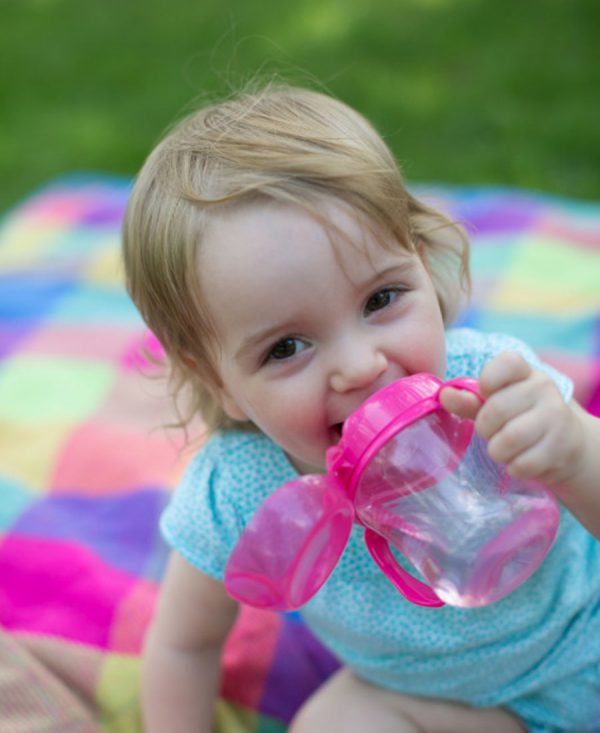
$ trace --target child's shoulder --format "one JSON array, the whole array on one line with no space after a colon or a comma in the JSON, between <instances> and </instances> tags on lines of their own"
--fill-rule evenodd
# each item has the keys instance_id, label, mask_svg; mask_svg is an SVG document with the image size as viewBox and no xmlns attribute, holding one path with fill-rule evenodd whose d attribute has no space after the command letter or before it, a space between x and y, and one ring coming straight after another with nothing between
<instances>
[{"instance_id":1,"label":"child's shoulder","mask_svg":"<svg viewBox=\"0 0 600 733\"><path fill-rule=\"evenodd\" d=\"M252 430L243 430L230 429L226 430L220 430L211 435L208 439L199 449L192 460L192 464L204 463L209 462L225 465L231 462L237 464L245 458L253 461L258 458L268 460L282 455L281 449L271 440L261 432Z\"/></svg>"},{"instance_id":2,"label":"child's shoulder","mask_svg":"<svg viewBox=\"0 0 600 733\"><path fill-rule=\"evenodd\" d=\"M507 334L495 332L487 333L466 327L450 329L446 331L446 346L447 358L446 379L451 379L463 376L478 378L486 363L501 352L510 351L518 353L534 368L544 372L555 381L565 400L571 399L573 392L573 383L569 378L550 365L542 361L529 345L517 338Z\"/></svg>"},{"instance_id":3,"label":"child's shoulder","mask_svg":"<svg viewBox=\"0 0 600 733\"><path fill-rule=\"evenodd\" d=\"M221 580L226 562L241 532L262 501L278 486L295 477L296 473L283 452L264 435L253 431L217 431L192 458L180 483L162 514L160 528L166 542L200 570Z\"/></svg>"},{"instance_id":4,"label":"child's shoulder","mask_svg":"<svg viewBox=\"0 0 600 733\"><path fill-rule=\"evenodd\" d=\"M487 361L494 356L504 351L515 351L523 355L528 362L536 358L532 349L522 341L510 335L496 332L488 333L465 327L450 329L446 331L446 343L448 367L455 369L460 365L469 370L468 374L464 372L456 376L476 376ZM472 370L476 370L476 374L471 374Z\"/></svg>"},{"instance_id":5,"label":"child's shoulder","mask_svg":"<svg viewBox=\"0 0 600 733\"><path fill-rule=\"evenodd\" d=\"M241 485L248 487L259 487L260 491L265 483L272 487L273 481L286 481L296 476L294 470L281 449L270 439L258 431L234 430L222 430L213 434L197 452L189 463L183 483L198 485L200 478L200 483L218 485L221 491L226 487L237 487Z\"/></svg>"}]
</instances>

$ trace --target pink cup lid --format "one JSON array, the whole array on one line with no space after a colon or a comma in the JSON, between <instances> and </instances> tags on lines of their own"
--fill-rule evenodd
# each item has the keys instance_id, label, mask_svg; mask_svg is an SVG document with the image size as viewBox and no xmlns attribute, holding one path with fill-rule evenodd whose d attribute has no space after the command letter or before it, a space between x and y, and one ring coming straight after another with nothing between
<instances>
[{"instance_id":1,"label":"pink cup lid","mask_svg":"<svg viewBox=\"0 0 600 733\"><path fill-rule=\"evenodd\" d=\"M229 558L225 575L225 584L230 595L253 606L275 610L289 610L303 605L317 592L331 574L345 549L352 528L354 513L351 502L339 484L325 475L308 475L290 481L273 492L253 516Z\"/></svg>"},{"instance_id":2,"label":"pink cup lid","mask_svg":"<svg viewBox=\"0 0 600 733\"><path fill-rule=\"evenodd\" d=\"M445 412L440 404L438 396L442 387L455 385L476 391L476 380L463 378L445 383L434 375L421 373L399 380L381 389L369 398L351 414L343 425L342 436L338 444L327 451L327 471L343 483L351 499L354 498L356 487L362 473L373 457L386 443L402 430L429 414L440 410L440 426L453 449L452 454L456 460L442 468L421 477L419 484L398 488L403 493L424 489L440 480L443 473L453 470L466 451L473 432L473 422L461 420Z\"/></svg>"}]
</instances>

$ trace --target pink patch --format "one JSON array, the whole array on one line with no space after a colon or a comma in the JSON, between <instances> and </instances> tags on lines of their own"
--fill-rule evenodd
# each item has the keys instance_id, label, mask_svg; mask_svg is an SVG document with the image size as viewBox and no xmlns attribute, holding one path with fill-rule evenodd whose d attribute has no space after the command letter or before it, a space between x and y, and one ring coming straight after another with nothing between
<instances>
[{"instance_id":1,"label":"pink patch","mask_svg":"<svg viewBox=\"0 0 600 733\"><path fill-rule=\"evenodd\" d=\"M600 244L600 240L598 230L597 221L590 221L588 226L572 219L567 220L557 217L549 216L538 223L537 233L550 236L568 242L571 247L589 248L596 249Z\"/></svg>"},{"instance_id":2,"label":"pink patch","mask_svg":"<svg viewBox=\"0 0 600 733\"><path fill-rule=\"evenodd\" d=\"M275 652L282 621L278 615L249 607L242 606L236 623L225 644L223 655L223 680L221 692L226 699L252 709L257 710L264 693L266 681Z\"/></svg>"},{"instance_id":3,"label":"pink patch","mask_svg":"<svg viewBox=\"0 0 600 733\"><path fill-rule=\"evenodd\" d=\"M129 349L124 355L121 361L121 365L126 369L138 371L151 371L157 369L156 364L152 362L154 359L160 362L164 361L165 353L160 343L151 331L146 331L142 337L136 339Z\"/></svg>"},{"instance_id":4,"label":"pink patch","mask_svg":"<svg viewBox=\"0 0 600 733\"><path fill-rule=\"evenodd\" d=\"M140 654L145 633L151 620L158 592L158 585L144 580L139 580L121 602L114 616L110 637L110 647L119 653L136 655Z\"/></svg>"},{"instance_id":5,"label":"pink patch","mask_svg":"<svg viewBox=\"0 0 600 733\"><path fill-rule=\"evenodd\" d=\"M48 193L25 204L24 209L25 214L39 217L45 224L49 221L69 223L78 219L92 204L97 203L94 198L84 192L76 193L71 189L59 189L50 194Z\"/></svg>"},{"instance_id":6,"label":"pink patch","mask_svg":"<svg viewBox=\"0 0 600 733\"><path fill-rule=\"evenodd\" d=\"M562 373L569 377L574 383L574 398L583 405L587 403L598 379L598 375L594 373L593 364L590 359L586 359L580 356L569 354L563 352L545 349L539 353L543 361L552 366Z\"/></svg>"},{"instance_id":7,"label":"pink patch","mask_svg":"<svg viewBox=\"0 0 600 733\"><path fill-rule=\"evenodd\" d=\"M139 339L139 330L127 329L120 329L112 325L104 327L95 325L77 326L48 324L23 344L21 354L28 354L58 355L62 357L73 357L116 362L129 350L133 338Z\"/></svg>"},{"instance_id":8,"label":"pink patch","mask_svg":"<svg viewBox=\"0 0 600 733\"><path fill-rule=\"evenodd\" d=\"M111 648L111 629L117 606L130 592L137 579L106 564L82 545L61 541L51 541L8 535L0 545L0 622L6 629L57 636L103 648Z\"/></svg>"},{"instance_id":9,"label":"pink patch","mask_svg":"<svg viewBox=\"0 0 600 733\"><path fill-rule=\"evenodd\" d=\"M64 446L56 464L56 468L50 484L51 492L74 491L80 494L103 495L135 489L142 486L171 486L175 476L179 474L179 447L160 430L153 432L125 428L117 424L107 422L99 424L93 423L85 425L74 432Z\"/></svg>"},{"instance_id":10,"label":"pink patch","mask_svg":"<svg viewBox=\"0 0 600 733\"><path fill-rule=\"evenodd\" d=\"M596 375L596 380L595 387L588 399L582 402L589 412L594 415L600 417L600 369L598 369Z\"/></svg>"}]
</instances>

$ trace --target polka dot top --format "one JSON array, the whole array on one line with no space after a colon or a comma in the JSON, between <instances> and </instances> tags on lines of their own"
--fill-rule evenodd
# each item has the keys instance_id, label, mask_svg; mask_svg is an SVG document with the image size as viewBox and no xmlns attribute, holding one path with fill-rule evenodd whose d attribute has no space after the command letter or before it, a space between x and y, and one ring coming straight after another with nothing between
<instances>
[{"instance_id":1,"label":"polka dot top","mask_svg":"<svg viewBox=\"0 0 600 733\"><path fill-rule=\"evenodd\" d=\"M346 550L328 581L299 612L310 628L345 664L371 683L411 694L454 699L477 705L499 705L530 692L561 669L561 675L576 670L598 657L597 645L588 644L591 635L600 638L600 596L600 545L563 509L557 539L545 560L528 580L507 597L489 606L473 609L419 607L406 601L377 567L365 548L362 528L355 524ZM161 519L161 531L168 544L200 571L221 580L228 558L244 527L261 503L274 489L298 475L280 448L263 434L229 431L215 434L192 460L182 481ZM485 335L470 329L454 329L447 332L447 379L462 376L478 377L485 363L494 355L504 350L518 351L532 365L547 372L556 382L566 401L572 397L572 382L547 365L543 365L525 344L500 334Z\"/></svg>"}]
</instances>

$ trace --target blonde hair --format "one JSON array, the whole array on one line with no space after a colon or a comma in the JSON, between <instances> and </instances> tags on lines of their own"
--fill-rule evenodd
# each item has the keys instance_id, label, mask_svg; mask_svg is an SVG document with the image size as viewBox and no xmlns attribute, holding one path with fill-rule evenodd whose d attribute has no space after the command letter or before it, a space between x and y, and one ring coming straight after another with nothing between
<instances>
[{"instance_id":1,"label":"blonde hair","mask_svg":"<svg viewBox=\"0 0 600 733\"><path fill-rule=\"evenodd\" d=\"M397 164L383 139L363 116L331 96L307 89L271 84L256 91L247 90L233 98L199 109L176 125L150 154L137 178L128 203L123 230L123 252L128 291L150 329L160 341L168 357L175 398L189 387L185 408L180 407L181 424L185 426L199 411L209 430L232 426L216 397L220 379L215 367L219 341L202 297L196 256L210 217L230 207L264 199L299 205L326 224L322 205L325 197L348 205L386 246L398 246L426 257L446 324L454 317L462 293L469 289L468 242L460 227L443 214L417 200L407 190Z\"/></svg>"}]
</instances>

